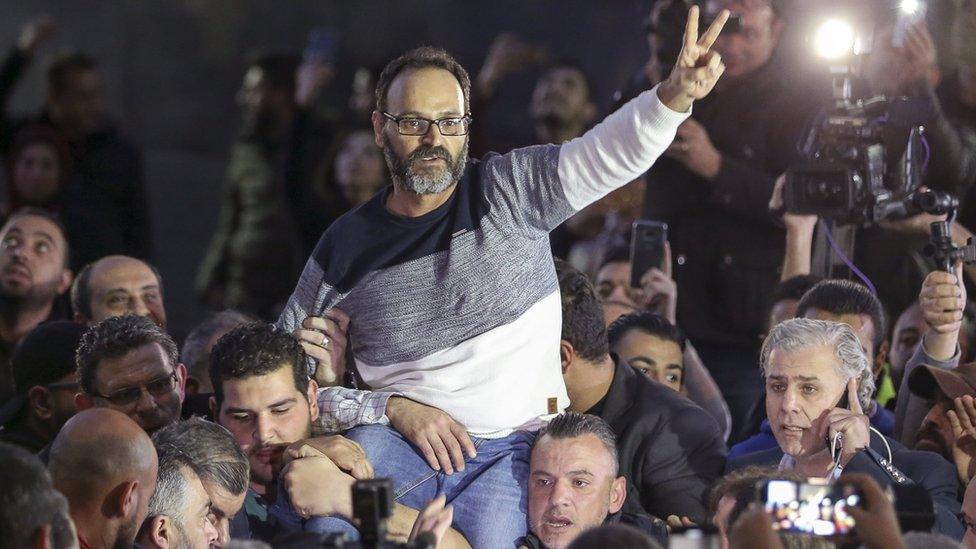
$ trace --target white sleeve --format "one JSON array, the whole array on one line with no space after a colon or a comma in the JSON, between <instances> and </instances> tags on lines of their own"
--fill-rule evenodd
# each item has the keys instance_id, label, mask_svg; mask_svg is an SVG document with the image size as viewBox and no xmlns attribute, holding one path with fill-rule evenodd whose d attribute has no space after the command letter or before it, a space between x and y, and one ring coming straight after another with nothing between
<instances>
[{"instance_id":1,"label":"white sleeve","mask_svg":"<svg viewBox=\"0 0 976 549\"><path fill-rule=\"evenodd\" d=\"M681 113L673 111L660 101L656 88L644 92L624 105L582 136L562 145L559 156L558 173L565 195L574 209L580 210L612 191L632 181L648 170L674 139L678 126L690 116L691 112Z\"/></svg>"}]
</instances>

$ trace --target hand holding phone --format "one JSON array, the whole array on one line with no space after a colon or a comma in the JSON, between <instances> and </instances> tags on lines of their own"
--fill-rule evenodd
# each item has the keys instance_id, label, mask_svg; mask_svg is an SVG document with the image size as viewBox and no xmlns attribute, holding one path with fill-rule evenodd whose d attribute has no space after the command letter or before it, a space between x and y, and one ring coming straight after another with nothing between
<instances>
[{"instance_id":1,"label":"hand holding phone","mask_svg":"<svg viewBox=\"0 0 976 549\"><path fill-rule=\"evenodd\" d=\"M786 533L806 534L834 538L841 538L851 536L855 528L855 520L848 509L860 505L862 497L856 485L842 483L828 484L822 479L811 479L806 482L787 480L771 480L760 483L760 494L764 508L772 521L774 530Z\"/></svg>"}]
</instances>

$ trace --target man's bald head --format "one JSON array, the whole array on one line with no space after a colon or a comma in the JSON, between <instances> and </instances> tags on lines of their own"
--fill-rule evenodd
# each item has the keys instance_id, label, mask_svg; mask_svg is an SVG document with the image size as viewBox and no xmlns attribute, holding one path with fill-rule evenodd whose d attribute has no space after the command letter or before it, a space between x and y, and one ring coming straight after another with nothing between
<instances>
[{"instance_id":1,"label":"man's bald head","mask_svg":"<svg viewBox=\"0 0 976 549\"><path fill-rule=\"evenodd\" d=\"M97 500L104 497L121 483L136 481L154 485L158 465L156 452L151 440L142 428L127 416L111 409L97 408L80 412L65 424L52 444L49 468L55 486L73 503ZM152 493L152 485L147 492Z\"/></svg>"},{"instance_id":2,"label":"man's bald head","mask_svg":"<svg viewBox=\"0 0 976 549\"><path fill-rule=\"evenodd\" d=\"M163 300L162 278L158 270L150 264L136 258L120 255L113 255L104 257L84 267L79 273L71 290L71 301L75 320L84 323L97 323L109 317L130 314L148 317L161 327L166 326L166 315Z\"/></svg>"}]
</instances>

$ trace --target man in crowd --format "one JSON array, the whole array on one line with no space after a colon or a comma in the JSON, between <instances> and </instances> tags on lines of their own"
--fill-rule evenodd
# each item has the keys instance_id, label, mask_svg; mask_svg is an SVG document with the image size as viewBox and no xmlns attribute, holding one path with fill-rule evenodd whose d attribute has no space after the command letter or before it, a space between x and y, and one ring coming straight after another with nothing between
<instances>
[{"instance_id":1,"label":"man in crowd","mask_svg":"<svg viewBox=\"0 0 976 549\"><path fill-rule=\"evenodd\" d=\"M49 466L54 487L67 498L81 547L85 549L112 549L132 546L139 529L147 515L149 500L155 488L158 464L156 452L149 437L140 426L118 411L98 409L81 412L67 422L53 442Z\"/></svg>"},{"instance_id":2,"label":"man in crowd","mask_svg":"<svg viewBox=\"0 0 976 549\"><path fill-rule=\"evenodd\" d=\"M767 205L776 178L797 158L796 145L806 119L815 112L817 93L789 94L795 83L790 81L794 74L778 55L780 35L787 23L779 1L723 0L717 3L739 15L739 27L723 33L714 46L728 66L725 76L713 94L696 106L693 117L683 123L666 155L648 174L645 217L667 222L675 265L674 276L680 296L676 318L721 388L733 419L732 442L747 436L742 427L760 393L762 384L755 367L760 336L764 330L767 293L776 283L783 254L783 234L768 213Z\"/></svg>"},{"instance_id":3,"label":"man in crowd","mask_svg":"<svg viewBox=\"0 0 976 549\"><path fill-rule=\"evenodd\" d=\"M159 461L156 487L149 500L146 519L136 540L145 547L163 549L176 547L188 549L210 549L218 538L218 531L212 521L212 503L193 461L178 448L169 444L161 444L157 441L155 445Z\"/></svg>"},{"instance_id":4,"label":"man in crowd","mask_svg":"<svg viewBox=\"0 0 976 549\"><path fill-rule=\"evenodd\" d=\"M116 255L102 258L86 266L79 272L71 289L71 301L75 321L82 323L97 323L109 317L130 314L147 317L162 328L166 328L166 313L163 298L163 286L161 274L155 267L148 263L132 257Z\"/></svg>"},{"instance_id":5,"label":"man in crowd","mask_svg":"<svg viewBox=\"0 0 976 549\"><path fill-rule=\"evenodd\" d=\"M0 440L19 445L37 454L52 441L64 423L76 412L74 397L79 387L75 362L75 352L86 328L71 321L56 321L42 324L30 332L15 349L11 361L17 394L0 409Z\"/></svg>"},{"instance_id":6,"label":"man in crowd","mask_svg":"<svg viewBox=\"0 0 976 549\"><path fill-rule=\"evenodd\" d=\"M899 316L892 331L891 344L891 349L888 355L891 367L891 377L896 388L901 386L905 368L909 360L916 352L925 334L929 329L919 304L915 302L903 311Z\"/></svg>"},{"instance_id":7,"label":"man in crowd","mask_svg":"<svg viewBox=\"0 0 976 549\"><path fill-rule=\"evenodd\" d=\"M250 61L237 97L243 116L241 133L232 147L218 226L197 276L196 290L209 306L217 309L234 308L262 318L272 318L289 295L289 282L301 268L300 246L288 205L283 178L285 162L296 111L295 96L295 76L298 60L290 56L269 54L255 57Z\"/></svg>"},{"instance_id":8,"label":"man in crowd","mask_svg":"<svg viewBox=\"0 0 976 549\"><path fill-rule=\"evenodd\" d=\"M568 412L553 419L539 433L533 445L531 453L528 492L529 535L520 541L520 546L529 549L562 549L568 547L581 533L605 523L624 522L643 528L645 524L622 512L628 485L625 476L619 474L616 439L614 433L606 422L593 415Z\"/></svg>"},{"instance_id":9,"label":"man in crowd","mask_svg":"<svg viewBox=\"0 0 976 549\"><path fill-rule=\"evenodd\" d=\"M932 366L924 366L914 370L908 385L914 395L934 403L924 419L916 437L915 449L934 452L956 465L960 485L967 485L976 474L976 462L972 459L974 451L972 435L976 412L973 401L976 396L976 363L967 363L949 371Z\"/></svg>"},{"instance_id":10,"label":"man in crowd","mask_svg":"<svg viewBox=\"0 0 976 549\"><path fill-rule=\"evenodd\" d=\"M639 315L632 319L646 319L644 312L655 314L676 330L677 287L671 276L671 263L667 252L662 268L652 267L641 279L641 288L631 287L631 265L629 247L615 247L608 251L596 276L595 287L603 309L605 321L608 326L624 315ZM728 407L716 383L702 362L693 346L682 336L681 352L682 386L687 397L707 411L718 424L726 441L731 430L731 419ZM643 355L658 353L659 347L642 347ZM613 350L620 355L637 356L627 354L638 349Z\"/></svg>"},{"instance_id":11,"label":"man in crowd","mask_svg":"<svg viewBox=\"0 0 976 549\"><path fill-rule=\"evenodd\" d=\"M831 477L840 471L868 473L883 485L902 484L913 481L927 490L935 506L936 518L935 531L960 539L964 529L955 516L960 507L956 497L957 480L952 466L935 454L908 450L895 440L871 433L869 421L863 410L869 406L874 384L870 365L860 342L849 325L836 322L798 318L786 321L772 328L763 345L760 366L766 381L766 410L778 447L745 455L729 461L727 470L733 471L749 465L778 466L780 470L794 471L805 477Z\"/></svg>"},{"instance_id":12,"label":"man in crowd","mask_svg":"<svg viewBox=\"0 0 976 549\"><path fill-rule=\"evenodd\" d=\"M677 392L684 394L684 373L683 356L685 349L686 339L678 328L659 315L647 312L639 312L622 316L608 327L607 333L610 350L626 363L647 377Z\"/></svg>"},{"instance_id":13,"label":"man in crowd","mask_svg":"<svg viewBox=\"0 0 976 549\"><path fill-rule=\"evenodd\" d=\"M356 535L351 523L353 516L351 488L356 479L372 478L372 469L358 445L339 436L332 444L304 444L286 453L287 446L308 439L319 412L315 397L318 384L307 375L305 351L292 336L264 323L253 323L232 330L219 341L213 350L210 373L215 392L212 402L215 418L232 433L250 462L250 485L244 507L252 536L268 541L280 533L298 529ZM389 524L390 534L405 541L419 515L416 511L397 504ZM450 532L446 541L453 548L464 541L456 532Z\"/></svg>"},{"instance_id":14,"label":"man in crowd","mask_svg":"<svg viewBox=\"0 0 976 549\"><path fill-rule=\"evenodd\" d=\"M195 417L165 427L154 433L153 438L157 448L170 447L188 459L209 497L214 524L218 532L217 545L225 544L232 538L245 538L248 532L246 515L239 512L243 506L249 483L249 467L248 460L232 436L223 426Z\"/></svg>"},{"instance_id":15,"label":"man in crowd","mask_svg":"<svg viewBox=\"0 0 976 549\"><path fill-rule=\"evenodd\" d=\"M4 486L0 494L0 536L5 546L14 549L73 549L78 547L78 539L69 514L68 505L63 495L53 488L50 475L38 459L25 450L6 443L0 443L0 485Z\"/></svg>"},{"instance_id":16,"label":"man in crowd","mask_svg":"<svg viewBox=\"0 0 976 549\"><path fill-rule=\"evenodd\" d=\"M617 356L609 354L602 312L594 290L584 275L562 261L557 264L562 304L562 340L560 346L563 374L570 399L569 411L595 415L607 422L616 435L620 472L628 481L626 511L633 513L645 512L662 519L672 515L686 516L699 522L705 519L705 500L709 487L719 477L724 466L726 450L722 434L713 420L700 408L664 385L649 380Z\"/></svg>"},{"instance_id":17,"label":"man in crowd","mask_svg":"<svg viewBox=\"0 0 976 549\"><path fill-rule=\"evenodd\" d=\"M523 498L531 434L545 417L564 409L569 403L558 363L558 284L546 235L571 215L645 171L673 138L673 132L696 100L706 96L723 70L720 57L710 50L724 23L726 13L698 40L697 8L691 8L684 51L671 76L655 90L643 94L577 140L565 144L528 148L470 163L467 158L470 82L465 70L443 50L419 47L390 62L378 80L373 124L376 143L383 148L395 184L332 225L320 241L278 323L290 333L320 321L327 340L348 326L359 373L377 393L357 393L329 387L323 399L332 428L379 422L387 415L392 427L370 425L348 434L363 445L379 475L392 474L397 487L416 486L399 500L418 509L439 490L454 492L455 523L474 546L503 546L524 535L525 515L517 504ZM343 326L326 319L306 320L340 305L352 320ZM489 508L479 503L488 493L497 504ZM397 472L381 470L395 463Z\"/></svg>"},{"instance_id":18,"label":"man in crowd","mask_svg":"<svg viewBox=\"0 0 976 549\"><path fill-rule=\"evenodd\" d=\"M79 411L95 407L109 408L126 414L150 434L160 428L179 421L185 392L186 368L179 361L176 344L166 332L147 317L128 315L108 318L90 327L83 337L77 351L78 374L81 391L75 398Z\"/></svg>"},{"instance_id":19,"label":"man in crowd","mask_svg":"<svg viewBox=\"0 0 976 549\"><path fill-rule=\"evenodd\" d=\"M69 249L61 225L49 214L39 210L26 209L13 214L0 229L0 402L5 402L14 395L13 379L9 359L14 347L24 336L38 325L56 314L56 301L71 285L72 273L69 267Z\"/></svg>"},{"instance_id":20,"label":"man in crowd","mask_svg":"<svg viewBox=\"0 0 976 549\"><path fill-rule=\"evenodd\" d=\"M49 67L47 77L47 96L43 111L25 120L11 119L7 100L31 62L38 47L55 33L53 22L42 20L25 25L17 46L8 56L0 69L0 148L5 150L9 144L4 141L26 123L36 122L52 127L69 142L73 168L63 190L62 214L73 250L71 267L75 270L101 257L111 254L124 254L147 259L151 252L150 217L145 197L141 154L109 120L106 113L103 76L96 60L80 51L57 56Z\"/></svg>"}]
</instances>

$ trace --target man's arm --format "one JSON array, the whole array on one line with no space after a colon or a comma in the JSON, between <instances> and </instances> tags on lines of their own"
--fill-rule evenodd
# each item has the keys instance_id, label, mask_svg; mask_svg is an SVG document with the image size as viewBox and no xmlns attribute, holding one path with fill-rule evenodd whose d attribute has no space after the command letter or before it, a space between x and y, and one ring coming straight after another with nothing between
<instances>
[{"instance_id":1,"label":"man's arm","mask_svg":"<svg viewBox=\"0 0 976 549\"><path fill-rule=\"evenodd\" d=\"M961 268L957 266L957 274L934 271L927 276L920 293L919 302L926 322L930 328L913 356L906 365L899 391L895 413L895 437L908 447L914 446L915 436L931 404L910 392L909 383L912 371L921 364L946 369L956 368L959 360L958 337L966 300L965 286L959 283Z\"/></svg>"},{"instance_id":2,"label":"man's arm","mask_svg":"<svg viewBox=\"0 0 976 549\"><path fill-rule=\"evenodd\" d=\"M27 24L21 29L21 33L14 47L0 65L0 151L6 151L9 145L15 125L11 119L8 110L8 104L10 96L25 71L29 65L38 47L44 42L50 39L56 33L56 27L50 19L42 18Z\"/></svg>"},{"instance_id":3,"label":"man's arm","mask_svg":"<svg viewBox=\"0 0 976 549\"><path fill-rule=\"evenodd\" d=\"M684 382L688 394L688 398L698 405L715 420L723 437L722 441L727 441L731 433L731 415L727 404L716 383L704 365L692 344L688 340L683 357L683 363L685 370L685 378Z\"/></svg>"}]
</instances>

